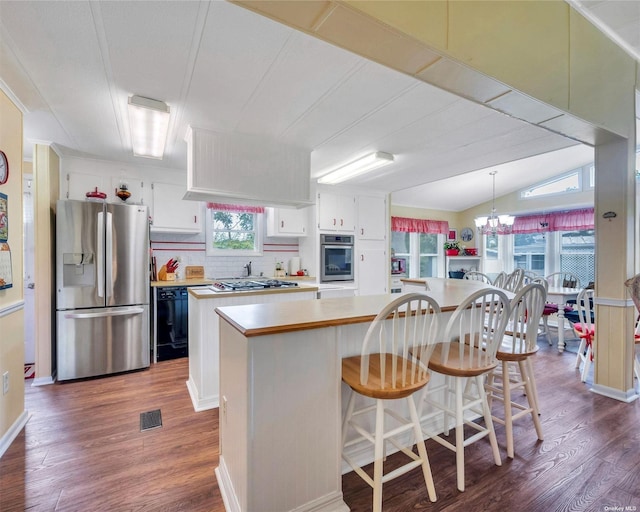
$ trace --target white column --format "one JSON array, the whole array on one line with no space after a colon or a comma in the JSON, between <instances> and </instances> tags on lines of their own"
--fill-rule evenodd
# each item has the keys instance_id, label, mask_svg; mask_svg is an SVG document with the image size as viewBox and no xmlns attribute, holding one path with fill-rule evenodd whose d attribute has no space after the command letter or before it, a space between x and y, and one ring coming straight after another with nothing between
<instances>
[{"instance_id":1,"label":"white column","mask_svg":"<svg viewBox=\"0 0 640 512\"><path fill-rule=\"evenodd\" d=\"M633 128L630 139L619 138L596 146L595 157L595 214L596 248L596 326L594 382L593 391L623 401L632 401L638 397L633 385L634 322L637 312L623 283L637 272L635 264L638 240L636 234L635 173L635 136Z\"/></svg>"}]
</instances>

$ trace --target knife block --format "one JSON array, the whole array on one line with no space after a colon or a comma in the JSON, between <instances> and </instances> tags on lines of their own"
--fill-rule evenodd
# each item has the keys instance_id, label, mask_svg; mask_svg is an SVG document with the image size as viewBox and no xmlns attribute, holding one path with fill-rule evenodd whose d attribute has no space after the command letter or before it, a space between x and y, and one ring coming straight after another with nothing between
<instances>
[{"instance_id":1,"label":"knife block","mask_svg":"<svg viewBox=\"0 0 640 512\"><path fill-rule=\"evenodd\" d=\"M158 280L161 281L175 281L176 279L176 274L174 273L167 272L166 267L166 265L163 265L158 272Z\"/></svg>"}]
</instances>

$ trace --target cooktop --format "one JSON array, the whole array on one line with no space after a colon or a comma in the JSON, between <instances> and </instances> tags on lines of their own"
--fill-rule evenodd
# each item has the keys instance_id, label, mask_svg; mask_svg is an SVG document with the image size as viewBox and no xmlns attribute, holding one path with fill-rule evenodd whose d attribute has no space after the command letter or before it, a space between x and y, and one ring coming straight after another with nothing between
<instances>
[{"instance_id":1,"label":"cooktop","mask_svg":"<svg viewBox=\"0 0 640 512\"><path fill-rule=\"evenodd\" d=\"M244 280L222 281L216 281L211 285L211 289L218 292L227 291L239 291L254 290L272 288L285 288L296 287L299 285L294 282L284 281L273 279L267 279L265 280Z\"/></svg>"}]
</instances>

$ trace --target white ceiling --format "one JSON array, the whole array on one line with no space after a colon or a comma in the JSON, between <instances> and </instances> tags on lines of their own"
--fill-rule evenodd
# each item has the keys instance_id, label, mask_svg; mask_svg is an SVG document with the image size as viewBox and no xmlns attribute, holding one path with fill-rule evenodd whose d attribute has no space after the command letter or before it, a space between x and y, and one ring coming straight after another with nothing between
<instances>
[{"instance_id":1,"label":"white ceiling","mask_svg":"<svg viewBox=\"0 0 640 512\"><path fill-rule=\"evenodd\" d=\"M25 156L29 159L33 141L53 142L62 156L78 156L178 169L186 169L186 144L183 139L187 126L260 135L311 150L311 178L316 178L335 166L377 149L397 155L394 164L353 184L393 192L394 204L458 211L491 199L491 188L487 167L503 164L495 184L499 196L592 160L591 148L469 101L338 48L228 2L138 1L101 2L79 1L0 1L0 84L24 110ZM127 99L133 93L164 101L172 108L171 129L164 161L133 158L128 140ZM581 1L577 7L591 12L612 26L639 56L640 12L640 1L610 1L602 2ZM551 158L538 155L567 148ZM538 156L529 162L517 161Z\"/></svg>"}]
</instances>

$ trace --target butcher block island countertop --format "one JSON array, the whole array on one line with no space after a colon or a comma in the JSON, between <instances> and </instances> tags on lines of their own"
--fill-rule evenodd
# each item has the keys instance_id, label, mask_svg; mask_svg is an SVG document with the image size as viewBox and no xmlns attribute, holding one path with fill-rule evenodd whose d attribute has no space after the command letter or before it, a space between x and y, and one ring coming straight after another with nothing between
<instances>
[{"instance_id":1,"label":"butcher block island countertop","mask_svg":"<svg viewBox=\"0 0 640 512\"><path fill-rule=\"evenodd\" d=\"M364 336L372 320L383 307L398 295L381 295L331 298L272 304L253 304L215 307L219 318L220 368L220 455L216 475L227 511L330 512L349 510L342 497L342 472L347 470L341 460L341 429L344 386L341 382L341 361L343 357L359 354ZM452 310L472 293L488 286L478 281L428 278L429 294L437 300L443 311L441 322L445 323ZM355 444L350 450L358 460L369 455ZM429 426L432 430L442 429L442 417L433 419ZM436 376L432 376L433 383L438 384Z\"/></svg>"},{"instance_id":2,"label":"butcher block island countertop","mask_svg":"<svg viewBox=\"0 0 640 512\"><path fill-rule=\"evenodd\" d=\"M242 306L224 307L216 307L216 312L245 336L249 337L288 332L331 326L345 325L372 321L380 310L398 295L384 294L358 297L348 297L308 301L303 304L299 302L280 304L254 304ZM486 284L468 280L428 278L429 289L426 293L436 299L443 312L454 310L460 302L474 291L487 287ZM200 290L192 290L189 292L200 294Z\"/></svg>"}]
</instances>

